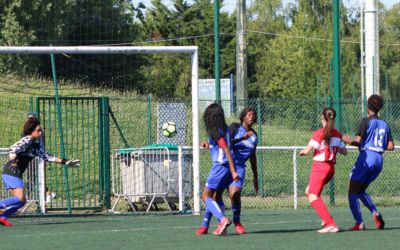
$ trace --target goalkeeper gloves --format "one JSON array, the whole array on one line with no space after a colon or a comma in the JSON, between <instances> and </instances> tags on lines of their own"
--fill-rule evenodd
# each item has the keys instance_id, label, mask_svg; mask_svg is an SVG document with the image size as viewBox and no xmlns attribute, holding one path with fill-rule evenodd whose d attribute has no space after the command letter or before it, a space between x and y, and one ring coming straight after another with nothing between
<instances>
[{"instance_id":1,"label":"goalkeeper gloves","mask_svg":"<svg viewBox=\"0 0 400 250\"><path fill-rule=\"evenodd\" d=\"M64 164L70 167L76 167L80 166L80 160L76 159L70 159L72 160L64 159L62 160L62 164Z\"/></svg>"}]
</instances>

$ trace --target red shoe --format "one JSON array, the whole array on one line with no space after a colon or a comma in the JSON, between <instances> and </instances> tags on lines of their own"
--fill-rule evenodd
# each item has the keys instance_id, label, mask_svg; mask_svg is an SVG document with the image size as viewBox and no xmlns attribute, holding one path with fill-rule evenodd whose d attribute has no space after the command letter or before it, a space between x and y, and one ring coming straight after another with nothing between
<instances>
[{"instance_id":1,"label":"red shoe","mask_svg":"<svg viewBox=\"0 0 400 250\"><path fill-rule=\"evenodd\" d=\"M359 224L356 223L353 227L348 230L353 231L355 231L366 230L366 229L363 223Z\"/></svg>"},{"instance_id":2,"label":"red shoe","mask_svg":"<svg viewBox=\"0 0 400 250\"><path fill-rule=\"evenodd\" d=\"M2 224L4 226L12 226L14 225L10 223L7 218L0 218L0 224Z\"/></svg>"},{"instance_id":3,"label":"red shoe","mask_svg":"<svg viewBox=\"0 0 400 250\"><path fill-rule=\"evenodd\" d=\"M376 224L376 228L381 230L384 229L385 225L385 223L381 214L377 212L375 212L373 218L374 216L374 220Z\"/></svg>"},{"instance_id":4,"label":"red shoe","mask_svg":"<svg viewBox=\"0 0 400 250\"><path fill-rule=\"evenodd\" d=\"M231 225L232 223L229 219L225 217L221 221L218 225L217 229L212 233L215 235L226 235L227 233L227 227Z\"/></svg>"},{"instance_id":5,"label":"red shoe","mask_svg":"<svg viewBox=\"0 0 400 250\"><path fill-rule=\"evenodd\" d=\"M201 235L209 233L208 232L208 227L203 227L203 226L199 228L195 233L197 235Z\"/></svg>"},{"instance_id":6,"label":"red shoe","mask_svg":"<svg viewBox=\"0 0 400 250\"><path fill-rule=\"evenodd\" d=\"M241 223L239 222L234 223L235 225L235 227L237 234L243 234L245 233L245 229Z\"/></svg>"}]
</instances>

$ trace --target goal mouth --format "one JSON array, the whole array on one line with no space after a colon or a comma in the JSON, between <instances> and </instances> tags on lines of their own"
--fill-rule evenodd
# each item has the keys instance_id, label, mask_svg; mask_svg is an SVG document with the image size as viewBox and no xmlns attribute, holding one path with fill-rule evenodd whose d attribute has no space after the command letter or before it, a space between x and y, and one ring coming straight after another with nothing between
<instances>
[{"instance_id":1,"label":"goal mouth","mask_svg":"<svg viewBox=\"0 0 400 250\"><path fill-rule=\"evenodd\" d=\"M51 55L62 55L65 57L69 55L76 55L80 56L87 55L107 55L111 56L116 55L131 55L135 54L140 55L177 54L186 54L190 56L190 67L189 76L191 87L191 100L192 104L191 111L191 129L192 143L193 151L192 149L193 158L192 162L193 168L193 211L196 215L200 213L200 176L199 163L200 159L199 138L199 104L198 81L198 46L2 46L0 49L0 55L17 55L26 56L30 55L49 56L49 60ZM57 125L63 129L66 125ZM59 113L57 119L63 118ZM111 164L106 162L105 162L102 164ZM55 133L63 133L58 131ZM65 142L61 144L69 144Z\"/></svg>"}]
</instances>

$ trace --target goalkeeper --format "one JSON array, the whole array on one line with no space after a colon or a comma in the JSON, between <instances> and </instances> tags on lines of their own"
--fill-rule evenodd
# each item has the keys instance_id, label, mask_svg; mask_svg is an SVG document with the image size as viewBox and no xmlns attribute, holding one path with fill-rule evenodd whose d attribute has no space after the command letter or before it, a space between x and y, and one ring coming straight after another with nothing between
<instances>
[{"instance_id":1,"label":"goalkeeper","mask_svg":"<svg viewBox=\"0 0 400 250\"><path fill-rule=\"evenodd\" d=\"M39 120L35 117L31 117L24 123L23 131L24 137L10 147L9 154L9 160L3 167L2 177L5 189L10 191L12 197L0 201L0 209L4 210L0 217L0 224L7 226L13 226L8 220L8 217L22 207L26 203L26 199L24 189L24 184L22 176L29 164L34 158L39 157L45 161L54 162L61 164L65 164L68 166L79 166L79 160L70 160L57 158L47 153L43 147L38 147L39 143L34 143L42 138L42 131Z\"/></svg>"}]
</instances>

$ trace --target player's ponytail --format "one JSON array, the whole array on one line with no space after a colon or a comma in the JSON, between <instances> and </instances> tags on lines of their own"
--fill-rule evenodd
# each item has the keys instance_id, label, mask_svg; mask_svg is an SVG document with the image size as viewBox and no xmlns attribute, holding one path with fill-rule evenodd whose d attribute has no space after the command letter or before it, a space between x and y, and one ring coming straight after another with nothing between
<instances>
[{"instance_id":1,"label":"player's ponytail","mask_svg":"<svg viewBox=\"0 0 400 250\"><path fill-rule=\"evenodd\" d=\"M327 146L330 145L330 141L332 132L334 127L334 122L336 115L336 111L332 108L325 108L322 113L322 115L325 120L327 124L324 129L323 140L324 138L325 143Z\"/></svg>"},{"instance_id":2,"label":"player's ponytail","mask_svg":"<svg viewBox=\"0 0 400 250\"><path fill-rule=\"evenodd\" d=\"M227 125L225 119L224 112L222 106L216 103L213 103L208 106L205 111L203 115L204 124L206 129L207 134L210 136L218 134L222 133L221 132L225 134L227 131Z\"/></svg>"}]
</instances>

